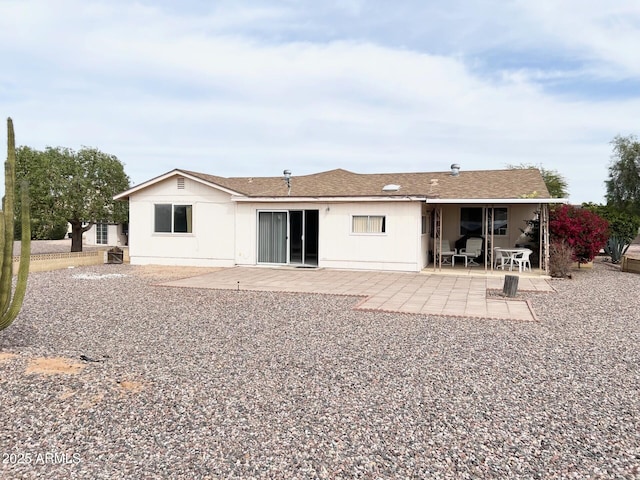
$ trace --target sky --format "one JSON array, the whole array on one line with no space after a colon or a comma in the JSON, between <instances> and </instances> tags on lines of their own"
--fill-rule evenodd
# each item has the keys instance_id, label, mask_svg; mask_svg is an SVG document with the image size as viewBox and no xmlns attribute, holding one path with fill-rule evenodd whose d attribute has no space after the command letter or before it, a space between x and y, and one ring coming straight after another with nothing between
<instances>
[{"instance_id":1,"label":"sky","mask_svg":"<svg viewBox=\"0 0 640 480\"><path fill-rule=\"evenodd\" d=\"M221 0L0 0L0 112L14 121L17 144L33 148L90 146L119 157L134 186L178 167L220 176L280 176L285 168L294 176L341 168L360 173L447 171L454 162L464 170L503 169L509 165L532 164L556 171L569 182L569 201L603 203L614 136L640 133L640 1L564 0L373 0Z\"/></svg>"}]
</instances>

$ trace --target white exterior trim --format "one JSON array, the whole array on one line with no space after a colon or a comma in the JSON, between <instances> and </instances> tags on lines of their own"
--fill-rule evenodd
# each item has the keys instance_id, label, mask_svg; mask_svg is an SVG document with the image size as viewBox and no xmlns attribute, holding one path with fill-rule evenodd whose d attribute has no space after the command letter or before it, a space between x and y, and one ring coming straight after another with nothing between
<instances>
[{"instance_id":1,"label":"white exterior trim","mask_svg":"<svg viewBox=\"0 0 640 480\"><path fill-rule=\"evenodd\" d=\"M290 212L295 211L317 211L316 231L317 267L375 270L420 271L428 264L429 253L432 249L430 232L431 224L429 210L445 208L447 221L442 232L442 237L451 240L459 237L459 222L455 221L457 209L463 206L508 206L509 235L495 240L508 245L517 241L518 233L514 210L521 211L524 219L540 205L566 203L567 199L533 198L512 198L457 199L429 198L425 195L394 195L340 196L295 197L287 196L270 196L250 197L177 169L114 196L115 200L128 200L130 209L129 236L131 264L152 264L226 267L248 265L273 265L259 262L259 212L287 212L287 237L291 237ZM154 205L159 204L192 205L192 233L154 233ZM385 233L357 233L352 232L353 217L361 215L385 216ZM286 265L291 263L291 239L287 238ZM426 234L422 232L422 215L427 216ZM181 187L176 183L175 177L185 177L185 185Z\"/></svg>"},{"instance_id":2,"label":"white exterior trim","mask_svg":"<svg viewBox=\"0 0 640 480\"><path fill-rule=\"evenodd\" d=\"M153 185L164 181L170 178L178 176L186 178L232 195L241 195L240 193L210 182L208 182L198 177L191 175L180 170L177 169L143 183L133 187L132 188L113 197L116 200L122 200L127 198L132 194L139 192L141 190Z\"/></svg>"},{"instance_id":3,"label":"white exterior trim","mask_svg":"<svg viewBox=\"0 0 640 480\"><path fill-rule=\"evenodd\" d=\"M568 199L562 198L526 198L504 199L494 199L490 198L484 199L456 199L426 198L426 204L539 204L544 203L549 204L568 203Z\"/></svg>"},{"instance_id":4,"label":"white exterior trim","mask_svg":"<svg viewBox=\"0 0 640 480\"><path fill-rule=\"evenodd\" d=\"M426 197L405 196L401 197L395 196L377 196L355 197L258 197L236 196L232 196L230 200L240 203L245 202L250 203L254 202L259 203L290 203L294 202L301 203L327 203L350 202L416 202L414 201L424 202Z\"/></svg>"}]
</instances>

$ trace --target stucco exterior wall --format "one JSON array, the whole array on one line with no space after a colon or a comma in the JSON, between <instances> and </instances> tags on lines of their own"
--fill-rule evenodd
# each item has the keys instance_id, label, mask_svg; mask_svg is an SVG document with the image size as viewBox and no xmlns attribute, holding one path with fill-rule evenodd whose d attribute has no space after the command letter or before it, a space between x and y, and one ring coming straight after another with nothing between
<instances>
[{"instance_id":1,"label":"stucco exterior wall","mask_svg":"<svg viewBox=\"0 0 640 480\"><path fill-rule=\"evenodd\" d=\"M318 240L318 266L335 268L410 271L418 271L424 266L426 257L422 247L421 222L422 203L418 202L360 202L338 203L238 203L236 229L237 248L236 253L236 264L241 265L255 265L257 261L257 211L296 210L307 210L314 209L319 211ZM381 234L354 234L351 227L353 215L384 215L386 219L386 232Z\"/></svg>"},{"instance_id":2,"label":"stucco exterior wall","mask_svg":"<svg viewBox=\"0 0 640 480\"><path fill-rule=\"evenodd\" d=\"M429 264L429 252L433 249L432 228L432 206L418 201L281 202L233 201L230 193L184 178L184 184L178 183L174 176L131 194L130 199L129 245L132 264L149 264L229 267L237 265L258 265L258 211L318 210L318 238L317 263L318 267L373 270L419 271ZM193 207L193 228L191 233L154 233L154 205L159 203L187 204ZM508 205L508 235L494 237L494 246L511 247L524 242L525 238L520 230L526 227L525 220L534 217L538 205ZM452 245L460 238L460 208L465 207L483 207L483 205L443 204L443 239L449 239ZM352 218L356 215L385 216L385 233L353 233ZM427 218L423 233L423 216Z\"/></svg>"},{"instance_id":3,"label":"stucco exterior wall","mask_svg":"<svg viewBox=\"0 0 640 480\"><path fill-rule=\"evenodd\" d=\"M235 253L234 241L235 223L234 212L236 207L228 193L216 190L189 179L184 179L184 188L178 188L177 178L170 178L132 195L130 201L129 240L131 264L140 264L207 266L233 266ZM158 203L189 204L193 206L193 224L192 233L154 233L154 205Z\"/></svg>"}]
</instances>

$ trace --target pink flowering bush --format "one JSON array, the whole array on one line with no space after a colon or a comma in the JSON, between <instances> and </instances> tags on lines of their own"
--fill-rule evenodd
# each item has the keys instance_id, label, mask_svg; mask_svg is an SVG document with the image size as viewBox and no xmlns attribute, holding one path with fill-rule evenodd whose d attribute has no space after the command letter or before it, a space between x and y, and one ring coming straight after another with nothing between
<instances>
[{"instance_id":1,"label":"pink flowering bush","mask_svg":"<svg viewBox=\"0 0 640 480\"><path fill-rule=\"evenodd\" d=\"M586 263L592 260L606 244L609 237L609 225L606 220L589 210L568 205L562 205L551 211L549 227L552 242L565 242L573 251L573 260L580 263Z\"/></svg>"}]
</instances>

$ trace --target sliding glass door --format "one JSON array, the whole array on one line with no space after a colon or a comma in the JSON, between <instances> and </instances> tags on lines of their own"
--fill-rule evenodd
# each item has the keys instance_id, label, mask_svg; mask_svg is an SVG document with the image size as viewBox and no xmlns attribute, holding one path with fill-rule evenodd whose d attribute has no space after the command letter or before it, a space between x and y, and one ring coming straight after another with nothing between
<instances>
[{"instance_id":1,"label":"sliding glass door","mask_svg":"<svg viewBox=\"0 0 640 480\"><path fill-rule=\"evenodd\" d=\"M311 266L317 266L318 262L318 232L319 210L294 210L289 212L289 227L290 243L289 247L290 255L289 263Z\"/></svg>"},{"instance_id":2,"label":"sliding glass door","mask_svg":"<svg viewBox=\"0 0 640 480\"><path fill-rule=\"evenodd\" d=\"M282 264L287 263L287 241L288 219L288 212L284 211L274 211L270 212L258 212L258 263L278 263Z\"/></svg>"},{"instance_id":3,"label":"sliding glass door","mask_svg":"<svg viewBox=\"0 0 640 480\"><path fill-rule=\"evenodd\" d=\"M291 264L305 266L318 266L318 232L319 210L292 210L290 211L258 211L258 263L279 264Z\"/></svg>"}]
</instances>

